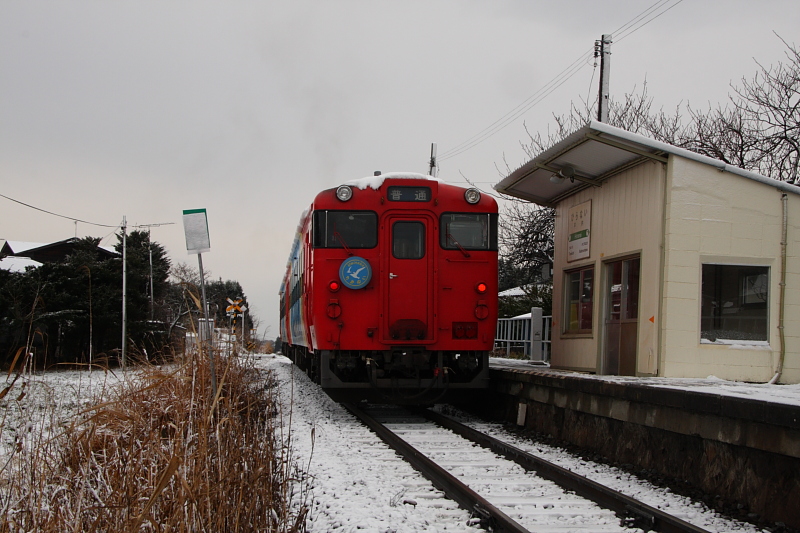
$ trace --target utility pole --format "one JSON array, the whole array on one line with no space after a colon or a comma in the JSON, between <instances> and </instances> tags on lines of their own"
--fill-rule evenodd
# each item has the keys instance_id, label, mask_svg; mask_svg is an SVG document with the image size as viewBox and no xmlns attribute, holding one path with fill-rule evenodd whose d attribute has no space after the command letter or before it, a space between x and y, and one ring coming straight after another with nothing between
<instances>
[{"instance_id":1,"label":"utility pole","mask_svg":"<svg viewBox=\"0 0 800 533\"><path fill-rule=\"evenodd\" d=\"M149 264L150 272L149 270L150 284L150 320L153 321L154 319L154 295L153 266L153 261L152 244L150 241L149 230L148 232Z\"/></svg>"},{"instance_id":2,"label":"utility pole","mask_svg":"<svg viewBox=\"0 0 800 533\"><path fill-rule=\"evenodd\" d=\"M123 216L122 226L123 244L123 254L122 258L123 266L122 293L122 340L121 363L124 371L126 367L126 329L127 315L126 304L127 282L127 271L126 248L126 235L127 227L126 216Z\"/></svg>"},{"instance_id":3,"label":"utility pole","mask_svg":"<svg viewBox=\"0 0 800 533\"><path fill-rule=\"evenodd\" d=\"M597 119L601 122L608 123L608 112L610 93L609 84L610 78L611 54L610 47L611 49L612 38L611 34L603 34L601 40L595 42L595 57L600 56L600 68L601 66L599 89L598 112Z\"/></svg>"},{"instance_id":4,"label":"utility pole","mask_svg":"<svg viewBox=\"0 0 800 533\"><path fill-rule=\"evenodd\" d=\"M429 164L429 175L436 178L436 173L437 165L436 161L437 145L436 143L431 143L431 154Z\"/></svg>"},{"instance_id":5,"label":"utility pole","mask_svg":"<svg viewBox=\"0 0 800 533\"><path fill-rule=\"evenodd\" d=\"M148 232L149 265L150 285L150 321L154 320L154 292L153 269L153 253L152 248L151 227L159 227L165 225L173 225L172 221L166 223L147 224L137 225L133 227L140 228L146 227Z\"/></svg>"}]
</instances>

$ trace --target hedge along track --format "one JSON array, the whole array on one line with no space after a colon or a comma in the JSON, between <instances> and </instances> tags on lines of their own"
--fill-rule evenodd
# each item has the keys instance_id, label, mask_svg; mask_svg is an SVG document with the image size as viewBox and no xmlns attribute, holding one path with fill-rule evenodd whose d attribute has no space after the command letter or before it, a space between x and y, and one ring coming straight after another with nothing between
<instances>
[{"instance_id":1,"label":"hedge along track","mask_svg":"<svg viewBox=\"0 0 800 533\"><path fill-rule=\"evenodd\" d=\"M624 531L631 527L668 533L677 532L707 533L707 531L687 522L462 424L448 417L427 409L408 410L396 407L370 406L368 412L353 404L343 405L445 494L479 519L482 525L490 530L516 532L563 530L566 526L572 531ZM483 495L467 485L467 481L474 487L479 487Z\"/></svg>"}]
</instances>

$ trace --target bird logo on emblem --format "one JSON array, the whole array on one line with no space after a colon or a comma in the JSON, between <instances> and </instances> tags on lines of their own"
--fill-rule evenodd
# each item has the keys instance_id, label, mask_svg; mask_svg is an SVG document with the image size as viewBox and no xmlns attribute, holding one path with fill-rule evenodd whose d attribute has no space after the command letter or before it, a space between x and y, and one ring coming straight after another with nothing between
<instances>
[{"instance_id":1,"label":"bird logo on emblem","mask_svg":"<svg viewBox=\"0 0 800 533\"><path fill-rule=\"evenodd\" d=\"M360 278L359 274L366 268L362 266L353 272L353 266L351 266L348 270L347 274L353 278L358 280Z\"/></svg>"},{"instance_id":2,"label":"bird logo on emblem","mask_svg":"<svg viewBox=\"0 0 800 533\"><path fill-rule=\"evenodd\" d=\"M339 271L339 275L340 279L344 285L351 289L360 289L366 286L371 279L372 273L369 262L360 257L350 257L341 264Z\"/></svg>"}]
</instances>

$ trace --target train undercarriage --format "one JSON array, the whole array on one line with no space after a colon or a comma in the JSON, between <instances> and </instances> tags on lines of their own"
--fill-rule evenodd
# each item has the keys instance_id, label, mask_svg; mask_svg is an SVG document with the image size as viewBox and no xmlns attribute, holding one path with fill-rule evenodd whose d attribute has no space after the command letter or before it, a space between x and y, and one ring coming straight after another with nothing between
<instances>
[{"instance_id":1,"label":"train undercarriage","mask_svg":"<svg viewBox=\"0 0 800 533\"><path fill-rule=\"evenodd\" d=\"M301 346L284 346L284 353L315 382L319 384L333 399L350 401L364 399L371 401L387 401L393 403L419 404L439 402L444 396L457 396L469 390L486 388L489 382L488 369L488 351L431 351L420 347L400 346L380 351L324 350L312 352Z\"/></svg>"}]
</instances>

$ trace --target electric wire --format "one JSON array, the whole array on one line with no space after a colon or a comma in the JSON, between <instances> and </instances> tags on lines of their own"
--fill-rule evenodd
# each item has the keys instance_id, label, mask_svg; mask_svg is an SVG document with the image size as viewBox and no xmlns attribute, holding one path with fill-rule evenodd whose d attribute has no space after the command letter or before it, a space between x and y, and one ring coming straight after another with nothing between
<instances>
[{"instance_id":1,"label":"electric wire","mask_svg":"<svg viewBox=\"0 0 800 533\"><path fill-rule=\"evenodd\" d=\"M51 215L69 220L86 224L94 226L110 228L118 228L122 226L120 224L114 225L109 225L96 223L83 220L59 214L37 207L15 199L2 194L0 196L9 200L35 210L46 213Z\"/></svg>"},{"instance_id":2,"label":"electric wire","mask_svg":"<svg viewBox=\"0 0 800 533\"><path fill-rule=\"evenodd\" d=\"M615 38L636 24L662 6L674 0L657 0L656 2L620 27L615 30L612 34Z\"/></svg>"},{"instance_id":3,"label":"electric wire","mask_svg":"<svg viewBox=\"0 0 800 533\"><path fill-rule=\"evenodd\" d=\"M589 101L591 97L592 87L597 70L597 61L595 58L594 66L589 84L589 87L587 91L586 104L588 105ZM588 108L594 107L594 103L598 101L599 96L592 101L592 105Z\"/></svg>"},{"instance_id":4,"label":"electric wire","mask_svg":"<svg viewBox=\"0 0 800 533\"><path fill-rule=\"evenodd\" d=\"M78 222L93 226L108 228L113 228L111 232L101 239L101 243L105 239L114 234L116 230L122 228L122 224L113 225L101 224L59 214L31 205L2 194L0 194L1 197L24 206L47 214L66 219L74 222ZM147 227L148 228L174 224L174 222L161 222L163 223L147 224L142 224L138 225L134 224L128 225L128 227L139 228Z\"/></svg>"},{"instance_id":5,"label":"electric wire","mask_svg":"<svg viewBox=\"0 0 800 533\"><path fill-rule=\"evenodd\" d=\"M685 0L677 0L671 5L662 11L656 14L636 27L627 32L628 33L623 32L619 37L615 37L615 42L619 42L637 31L651 22L655 20L669 11L684 1Z\"/></svg>"},{"instance_id":6,"label":"electric wire","mask_svg":"<svg viewBox=\"0 0 800 533\"><path fill-rule=\"evenodd\" d=\"M591 52L584 53L570 65L533 95L486 128L474 136L451 149L444 152L438 159L446 160L456 156L468 150L492 136L509 125L548 96L576 74L587 65L586 60L591 57Z\"/></svg>"},{"instance_id":7,"label":"electric wire","mask_svg":"<svg viewBox=\"0 0 800 533\"><path fill-rule=\"evenodd\" d=\"M541 88L510 111L482 130L468 139L450 149L446 150L440 154L437 161L443 161L464 153L497 133L512 123L543 100L572 77L589 63L585 60L593 56L594 48L580 55L580 56L560 73ZM612 35L616 42L623 40L683 2L683 0L659 0L617 29Z\"/></svg>"}]
</instances>

